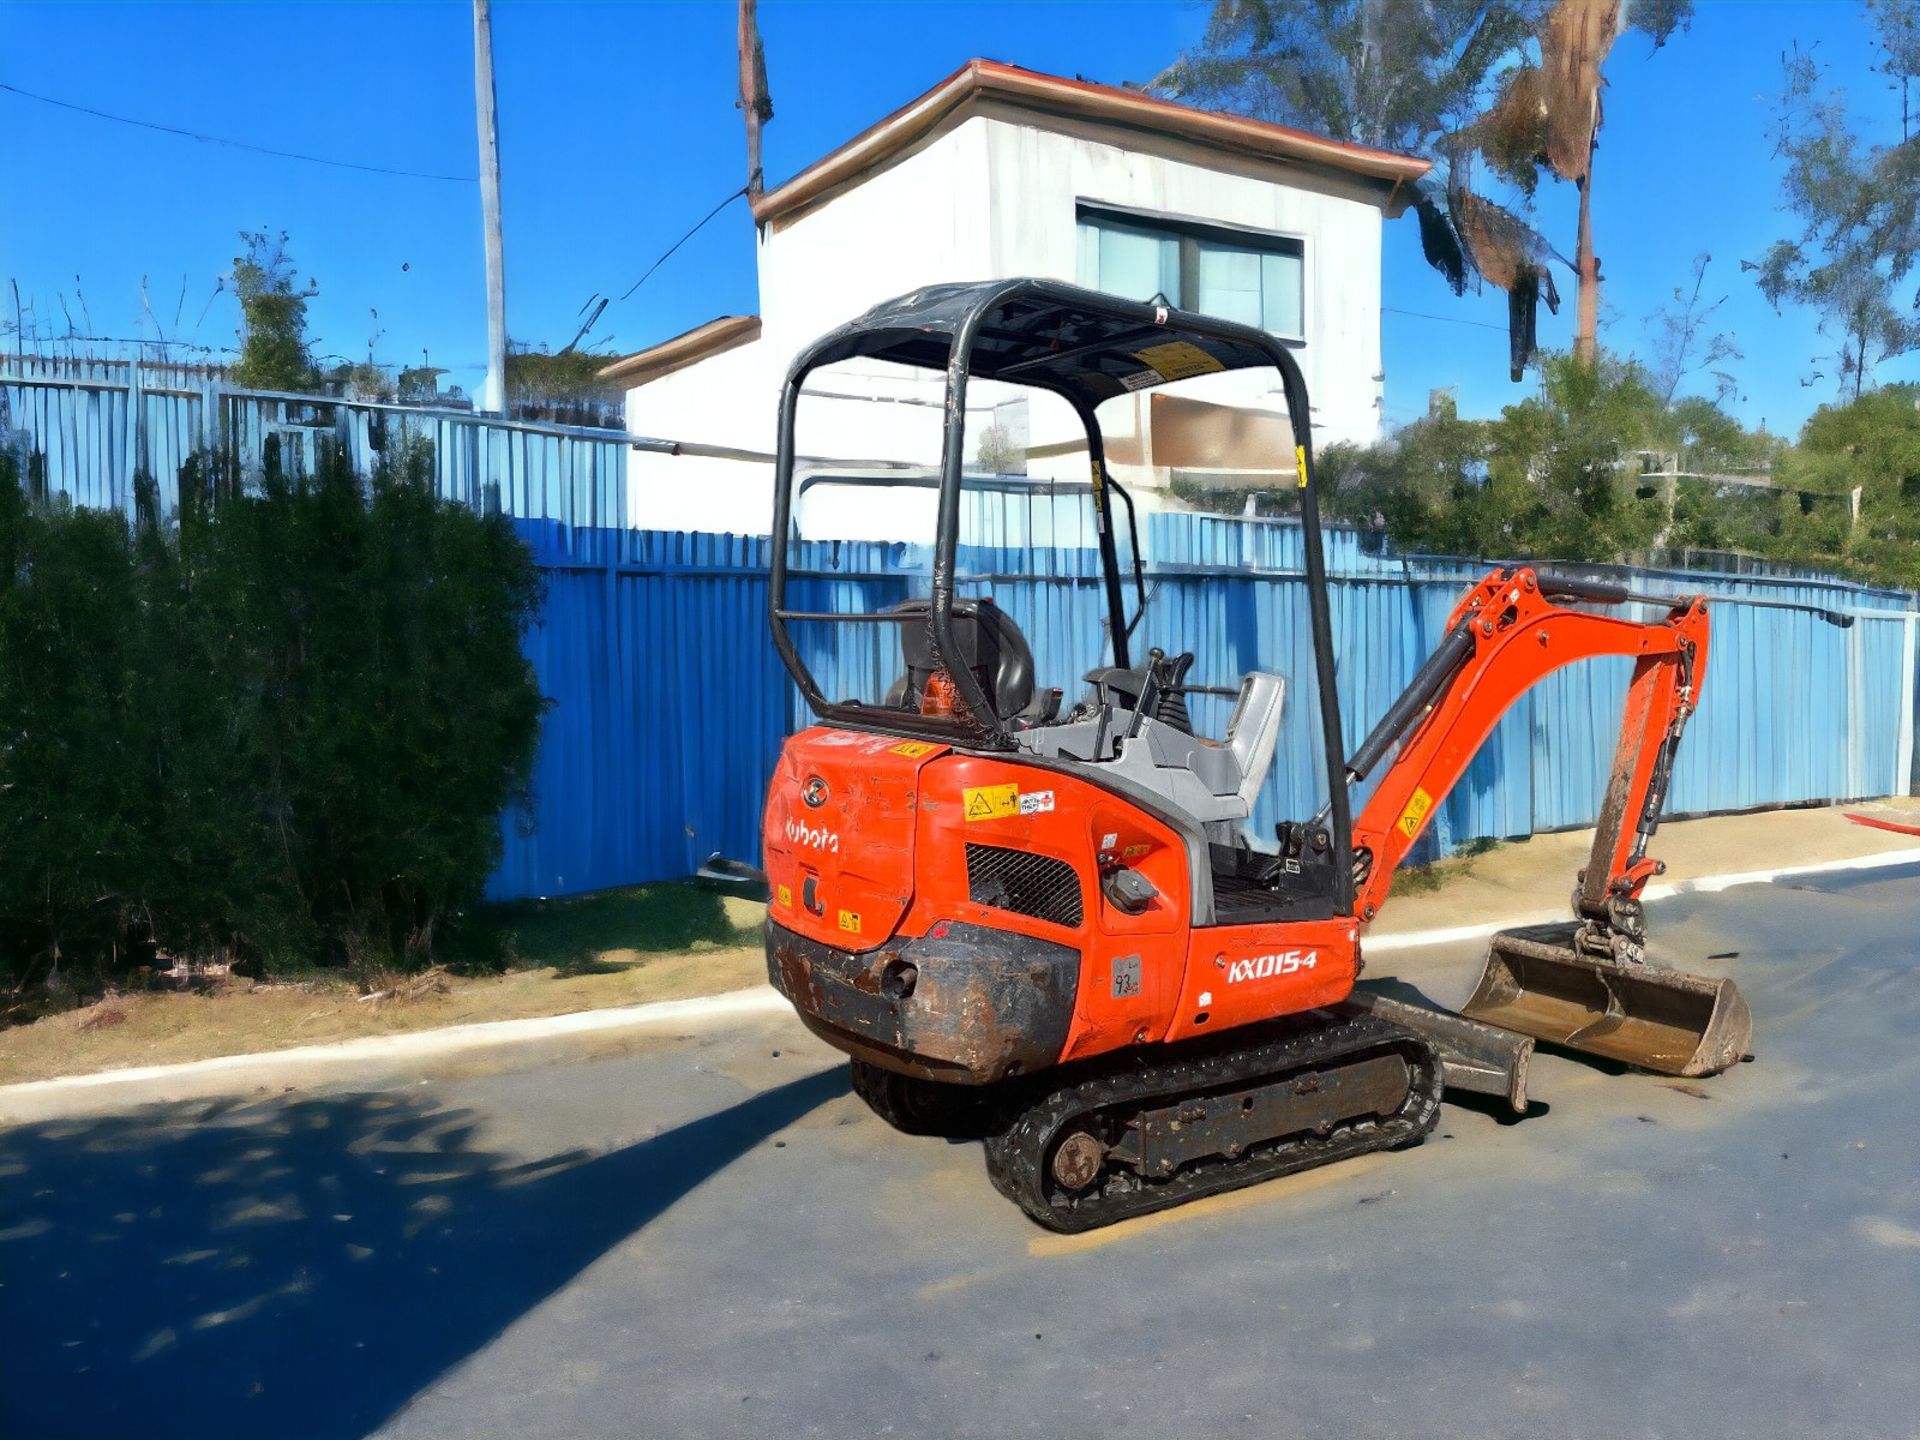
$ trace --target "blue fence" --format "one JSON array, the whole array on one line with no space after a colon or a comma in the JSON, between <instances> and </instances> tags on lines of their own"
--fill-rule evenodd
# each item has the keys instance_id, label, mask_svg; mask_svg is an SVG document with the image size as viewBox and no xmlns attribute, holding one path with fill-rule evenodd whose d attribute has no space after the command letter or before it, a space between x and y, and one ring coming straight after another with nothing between
<instances>
[{"instance_id":1,"label":"blue fence","mask_svg":"<svg viewBox=\"0 0 1920 1440\"><path fill-rule=\"evenodd\" d=\"M196 453L217 453L245 478L260 473L270 444L286 473L299 473L312 464L321 443L340 443L363 472L384 452L414 438L432 442L437 490L445 498L527 519L549 519L572 525L619 527L627 522L626 478L630 439L624 432L520 421L344 397L323 398L235 388L219 367L77 357L0 356L0 430L12 430L16 443L42 457L48 490L81 505L133 513L136 475L152 477L163 514L177 509L180 468Z\"/></svg>"},{"instance_id":2,"label":"blue fence","mask_svg":"<svg viewBox=\"0 0 1920 1440\"><path fill-rule=\"evenodd\" d=\"M505 857L489 888L498 897L562 894L685 875L711 852L755 856L762 794L783 737L808 719L766 636L767 540L625 530L629 447L677 448L620 434L383 404L235 390L217 368L16 355L0 358L0 426L43 458L48 487L79 504L132 511L136 473L154 477L164 510L177 503L177 470L195 452L214 449L251 474L272 442L289 470L309 464L323 438L344 444L362 469L400 437L430 438L442 496L515 516L547 578L545 615L525 641L552 705L540 748L532 812L505 817ZM1700 590L1717 599L1706 688L1674 775L1669 812L1692 813L1909 791L1916 668L1912 596L1759 567L1624 572L1650 588ZM1275 670L1297 682L1254 830L1314 811L1324 798L1298 528L1289 522L1164 513L1143 517L1142 549L1153 597L1137 644L1197 652L1196 681L1232 686L1247 669ZM1430 825L1426 855L1480 836L1510 836L1592 823L1625 693L1627 661L1590 661L1550 677L1514 707ZM1028 494L974 493L963 513L963 569L1016 619L1031 640L1041 681L1070 691L1103 656L1105 611L1085 489L1038 486ZM1327 537L1346 749L1350 752L1436 644L1459 591L1484 569L1456 558L1379 555L1358 532L1335 529ZM928 557L923 546L807 541L794 557L798 609L869 610L925 591ZM897 637L879 627L810 625L797 637L828 694L878 697L898 674ZM1791 599L1854 612L1855 626L1838 631L1803 613L1743 606L1741 598ZM1200 696L1192 708L1203 731L1223 728L1228 702Z\"/></svg>"},{"instance_id":3,"label":"blue fence","mask_svg":"<svg viewBox=\"0 0 1920 1440\"><path fill-rule=\"evenodd\" d=\"M767 640L767 539L522 524L549 581L545 618L527 642L553 706L541 746L533 815L508 818L505 859L491 886L497 896L554 895L687 874L711 852L757 856L760 803L783 737L809 718ZM1599 568L1657 589L1702 590L1716 599L1708 680L1674 777L1669 813L1696 813L1907 791L1912 760L1913 620L1910 595L1816 579ZM1161 513L1147 518L1143 547L1151 598L1141 642L1198 654L1194 680L1230 686L1248 669L1274 670L1296 681L1254 830L1315 810L1324 796L1298 527L1282 522ZM1604 659L1575 665L1545 680L1512 710L1437 814L1426 853L1444 852L1471 838L1515 836L1593 822L1623 703L1630 662ZM1464 560L1371 554L1359 533L1335 529L1328 537L1346 749L1350 752L1432 649L1462 588L1485 571ZM998 515L974 532L1015 537L1020 543L963 546L961 564L972 592L990 592L1030 638L1040 681L1074 689L1105 648L1097 553L1087 546L1030 547L1031 517ZM928 552L917 545L809 541L795 547L795 609L871 610L926 590ZM882 627L810 624L796 636L825 692L874 698L898 674L897 636ZM1853 612L1857 623L1841 631L1805 613L1741 605L1741 598L1801 601ZM1197 697L1196 724L1219 733L1229 701ZM1049 513L1047 525L1077 534L1068 519Z\"/></svg>"}]
</instances>

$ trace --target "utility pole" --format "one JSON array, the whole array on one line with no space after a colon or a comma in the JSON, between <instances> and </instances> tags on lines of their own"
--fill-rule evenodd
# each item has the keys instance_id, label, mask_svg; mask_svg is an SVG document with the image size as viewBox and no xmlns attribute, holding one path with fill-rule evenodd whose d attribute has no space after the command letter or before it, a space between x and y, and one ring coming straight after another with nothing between
<instances>
[{"instance_id":1,"label":"utility pole","mask_svg":"<svg viewBox=\"0 0 1920 1440\"><path fill-rule=\"evenodd\" d=\"M1602 277L1600 261L1594 251L1591 195L1598 134L1602 124L1602 67L1625 24L1628 7L1626 0L1560 0L1547 22L1559 42L1555 47L1561 67L1553 79L1572 105L1586 104L1579 132L1581 143L1568 145L1575 153L1567 167L1556 165L1556 172L1577 184L1579 196L1575 263L1578 285L1573 355L1587 369L1597 365L1599 298Z\"/></svg>"},{"instance_id":2,"label":"utility pole","mask_svg":"<svg viewBox=\"0 0 1920 1440\"><path fill-rule=\"evenodd\" d=\"M489 0L473 0L476 113L487 283L488 372L480 407L483 412L498 414L506 413L506 333L496 98L493 74Z\"/></svg>"},{"instance_id":3,"label":"utility pole","mask_svg":"<svg viewBox=\"0 0 1920 1440\"><path fill-rule=\"evenodd\" d=\"M764 182L761 155L761 126L774 115L767 85L764 54L757 26L756 0L738 0L738 50L740 103L746 127L748 174L746 189L749 205L753 205L763 192Z\"/></svg>"}]
</instances>

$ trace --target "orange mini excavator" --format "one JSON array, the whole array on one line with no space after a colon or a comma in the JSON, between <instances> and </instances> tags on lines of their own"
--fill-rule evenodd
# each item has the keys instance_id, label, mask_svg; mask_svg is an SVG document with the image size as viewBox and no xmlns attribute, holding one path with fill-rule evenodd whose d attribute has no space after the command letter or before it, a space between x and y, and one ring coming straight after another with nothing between
<instances>
[{"instance_id":1,"label":"orange mini excavator","mask_svg":"<svg viewBox=\"0 0 1920 1440\"><path fill-rule=\"evenodd\" d=\"M1447 1085L1497 1092L1524 1110L1526 1066L1535 1038L1672 1075L1711 1075L1743 1057L1751 1019L1734 983L1663 969L1647 961L1641 893L1661 865L1647 856L1679 739L1700 695L1710 637L1705 603L1506 566L1461 597L1441 644L1351 757L1345 757L1304 379L1291 353L1271 335L1245 326L1036 279L931 287L883 305L818 341L793 363L781 400L773 534L789 536L796 410L810 371L855 356L945 372L945 424L929 594L872 614L791 608L788 545L773 546L770 615L774 644L820 722L787 741L764 810L769 976L815 1034L852 1056L856 1090L898 1127L984 1137L991 1181L1043 1226L1074 1231L1425 1136ZM1260 671L1243 677L1223 736L1197 736L1186 705L1191 655L1133 657L1129 641L1148 600L1130 499L1106 472L1097 405L1171 380L1260 366L1278 369L1291 422L1304 546L1302 625L1310 637L1326 800L1315 815L1279 824L1274 850L1251 846L1245 829L1276 749L1289 678ZM1386 900L1396 867L1508 706L1550 671L1596 655L1633 659L1622 734L1570 922L1500 934L1461 1015L1358 989L1361 932ZM988 594L961 595L956 572L969 378L1028 384L1064 398L1086 427L1110 662L1088 674L1082 701L1039 687L1022 629ZM806 661L808 627L855 623L897 632L899 678L884 699L830 701ZM1119 564L1116 498L1133 548L1131 576ZM1649 624L1603 612L1630 603L1657 607ZM1357 817L1348 795L1385 764Z\"/></svg>"}]
</instances>

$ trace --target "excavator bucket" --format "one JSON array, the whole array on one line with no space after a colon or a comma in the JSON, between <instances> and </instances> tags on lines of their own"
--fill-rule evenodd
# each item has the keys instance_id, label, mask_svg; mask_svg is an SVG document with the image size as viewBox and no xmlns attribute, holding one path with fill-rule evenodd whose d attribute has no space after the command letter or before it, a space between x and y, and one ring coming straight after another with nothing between
<instances>
[{"instance_id":1,"label":"excavator bucket","mask_svg":"<svg viewBox=\"0 0 1920 1440\"><path fill-rule=\"evenodd\" d=\"M1746 1055L1752 1032L1751 1012L1733 981L1642 964L1630 965L1580 954L1573 945L1575 925L1564 923L1522 928L1499 933L1493 939L1487 964L1461 1014L1483 1023L1654 1072L1687 1077L1717 1074Z\"/></svg>"}]
</instances>

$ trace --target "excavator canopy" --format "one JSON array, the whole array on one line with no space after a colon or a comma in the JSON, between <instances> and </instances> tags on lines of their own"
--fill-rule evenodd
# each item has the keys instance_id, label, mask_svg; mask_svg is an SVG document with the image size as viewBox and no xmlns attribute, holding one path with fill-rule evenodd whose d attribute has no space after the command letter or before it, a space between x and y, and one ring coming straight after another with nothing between
<instances>
[{"instance_id":1,"label":"excavator canopy","mask_svg":"<svg viewBox=\"0 0 1920 1440\"><path fill-rule=\"evenodd\" d=\"M935 285L886 301L820 339L795 365L806 370L861 356L919 368L943 370L950 364L957 335L972 334L965 361L974 377L1037 387L1062 395L1082 413L1115 396L1202 374L1274 365L1278 340L1247 327L1184 313L1165 305L1099 296L1058 282L1026 280Z\"/></svg>"},{"instance_id":2,"label":"excavator canopy","mask_svg":"<svg viewBox=\"0 0 1920 1440\"><path fill-rule=\"evenodd\" d=\"M1131 630L1116 539L1115 496L1125 502L1132 527L1132 503L1109 473L1097 409L1105 400L1173 381L1257 367L1277 372L1291 430L1303 532L1307 630L1311 638L1326 785L1332 903L1338 913L1352 913L1350 815L1324 555L1314 483L1310 408L1302 369L1286 342L1254 327L1174 308L1162 301L1139 302L1051 280L1024 278L930 286L882 303L804 349L791 364L783 389L774 480L774 532L769 581L769 625L777 652L816 715L830 724L924 737L984 752L1018 750L1010 716L975 671L983 653L981 603L957 596L968 382L972 377L1053 392L1067 401L1085 430L1106 614L1106 639L1113 671L1129 671ZM928 596L878 614L804 610L787 603L797 414L807 377L821 367L859 357L945 373L945 396L937 523ZM888 623L923 632L925 656L908 655L909 670L938 673L954 693L945 710L828 699L790 633L795 623ZM1136 535L1133 546L1133 586L1143 614L1147 592Z\"/></svg>"}]
</instances>

